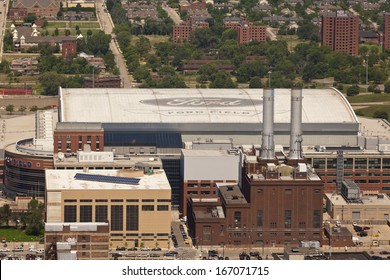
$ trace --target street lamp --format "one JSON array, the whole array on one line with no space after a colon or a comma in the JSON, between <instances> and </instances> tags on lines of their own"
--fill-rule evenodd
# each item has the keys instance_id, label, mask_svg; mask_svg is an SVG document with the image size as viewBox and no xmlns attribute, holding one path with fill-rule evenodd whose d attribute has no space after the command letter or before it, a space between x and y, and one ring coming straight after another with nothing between
<instances>
[{"instance_id":1,"label":"street lamp","mask_svg":"<svg viewBox=\"0 0 390 280\"><path fill-rule=\"evenodd\" d=\"M368 61L369 55L367 52L366 57L366 95L368 92Z\"/></svg>"},{"instance_id":2,"label":"street lamp","mask_svg":"<svg viewBox=\"0 0 390 280\"><path fill-rule=\"evenodd\" d=\"M270 71L272 70L268 71L269 79L268 83L269 81L269 88L271 88L271 77L272 71Z\"/></svg>"}]
</instances>

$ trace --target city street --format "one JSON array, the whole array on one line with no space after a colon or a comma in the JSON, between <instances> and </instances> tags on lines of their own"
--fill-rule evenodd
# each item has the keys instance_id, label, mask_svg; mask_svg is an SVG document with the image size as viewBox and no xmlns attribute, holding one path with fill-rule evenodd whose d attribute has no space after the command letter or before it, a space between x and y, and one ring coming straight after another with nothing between
<instances>
[{"instance_id":1,"label":"city street","mask_svg":"<svg viewBox=\"0 0 390 280\"><path fill-rule=\"evenodd\" d=\"M116 63L120 73L121 78L123 82L123 88L130 88L131 84L128 73L125 61L119 47L113 32L114 25L111 18L110 14L107 12L105 4L103 0L96 0L97 17L102 28L105 34L109 34L113 37L110 43L110 48L114 55Z\"/></svg>"}]
</instances>

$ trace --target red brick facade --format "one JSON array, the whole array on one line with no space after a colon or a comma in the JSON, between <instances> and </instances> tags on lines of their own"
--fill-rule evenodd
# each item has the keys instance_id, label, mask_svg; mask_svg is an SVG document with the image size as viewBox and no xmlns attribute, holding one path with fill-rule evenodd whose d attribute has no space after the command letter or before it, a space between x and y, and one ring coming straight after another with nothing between
<instances>
[{"instance_id":1,"label":"red brick facade","mask_svg":"<svg viewBox=\"0 0 390 280\"><path fill-rule=\"evenodd\" d=\"M62 56L65 60L66 59L70 56L76 56L77 52L77 44L76 40L64 40L62 43Z\"/></svg>"},{"instance_id":2,"label":"red brick facade","mask_svg":"<svg viewBox=\"0 0 390 280\"><path fill-rule=\"evenodd\" d=\"M195 21L189 20L189 21L173 27L173 33L172 31L173 41L176 43L181 43L189 40L192 33L193 32L197 29L202 28L209 28L209 26L208 22L200 21Z\"/></svg>"},{"instance_id":3,"label":"red brick facade","mask_svg":"<svg viewBox=\"0 0 390 280\"><path fill-rule=\"evenodd\" d=\"M357 16L346 15L346 14L339 15L333 14L335 15L324 15L322 18L322 45L331 47L333 51L342 52L353 55L358 55L358 48L359 36L358 32L359 26L359 20Z\"/></svg>"},{"instance_id":4,"label":"red brick facade","mask_svg":"<svg viewBox=\"0 0 390 280\"><path fill-rule=\"evenodd\" d=\"M236 31L237 33L237 39L240 44L245 44L250 42L253 41L265 42L266 40L266 27L264 26L255 26L251 23L247 21L227 21L224 25L225 30L226 29L232 29Z\"/></svg>"},{"instance_id":5,"label":"red brick facade","mask_svg":"<svg viewBox=\"0 0 390 280\"><path fill-rule=\"evenodd\" d=\"M103 129L99 130L82 131L68 130L70 131L64 130L54 130L54 153L62 152L67 153L75 153L84 149L84 144L89 144L92 151L104 151L104 133Z\"/></svg>"},{"instance_id":6,"label":"red brick facade","mask_svg":"<svg viewBox=\"0 0 390 280\"><path fill-rule=\"evenodd\" d=\"M37 17L53 18L57 17L57 13L59 12L60 8L59 4L60 3L55 0L46 0L28 1L20 0L14 3L14 8L23 9L23 8L27 9L27 13L31 13L36 14Z\"/></svg>"},{"instance_id":7,"label":"red brick facade","mask_svg":"<svg viewBox=\"0 0 390 280\"><path fill-rule=\"evenodd\" d=\"M384 42L383 40L384 45L384 49L390 49L390 13L386 13L384 16Z\"/></svg>"}]
</instances>

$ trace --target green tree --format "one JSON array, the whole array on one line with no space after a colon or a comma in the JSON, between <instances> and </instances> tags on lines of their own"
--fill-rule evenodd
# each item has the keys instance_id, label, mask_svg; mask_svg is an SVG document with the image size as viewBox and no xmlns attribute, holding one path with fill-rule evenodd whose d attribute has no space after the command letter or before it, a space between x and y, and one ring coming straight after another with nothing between
<instances>
[{"instance_id":1,"label":"green tree","mask_svg":"<svg viewBox=\"0 0 390 280\"><path fill-rule=\"evenodd\" d=\"M4 204L1 208L0 206L0 219L1 223L5 223L7 227L9 226L9 222L11 218L12 214L12 210L11 210L9 205L8 204Z\"/></svg>"},{"instance_id":2,"label":"green tree","mask_svg":"<svg viewBox=\"0 0 390 280\"><path fill-rule=\"evenodd\" d=\"M384 85L384 93L390 93L390 82L386 82Z\"/></svg>"},{"instance_id":3,"label":"green tree","mask_svg":"<svg viewBox=\"0 0 390 280\"><path fill-rule=\"evenodd\" d=\"M145 79L149 77L150 75L150 73L147 67L145 66L140 66L134 71L133 75L134 79L138 82L140 82Z\"/></svg>"},{"instance_id":4,"label":"green tree","mask_svg":"<svg viewBox=\"0 0 390 280\"><path fill-rule=\"evenodd\" d=\"M55 28L54 32L54 36L59 36L59 32L58 28Z\"/></svg>"},{"instance_id":5,"label":"green tree","mask_svg":"<svg viewBox=\"0 0 390 280\"><path fill-rule=\"evenodd\" d=\"M229 75L224 72L220 71L219 71L213 75L212 80L209 86L211 88L236 88L237 86L232 80Z\"/></svg>"},{"instance_id":6,"label":"green tree","mask_svg":"<svg viewBox=\"0 0 390 280\"><path fill-rule=\"evenodd\" d=\"M28 13L27 16L24 17L24 21L25 23L29 23L33 24L37 18L36 14L34 13Z\"/></svg>"},{"instance_id":7,"label":"green tree","mask_svg":"<svg viewBox=\"0 0 390 280\"><path fill-rule=\"evenodd\" d=\"M262 85L261 78L259 77L254 77L250 80L249 87L250 88L263 88L263 83Z\"/></svg>"},{"instance_id":8,"label":"green tree","mask_svg":"<svg viewBox=\"0 0 390 280\"><path fill-rule=\"evenodd\" d=\"M44 91L44 95L57 95L59 87L63 85L65 82L63 76L55 72L46 72L42 74L41 74L38 79L42 86Z\"/></svg>"},{"instance_id":9,"label":"green tree","mask_svg":"<svg viewBox=\"0 0 390 280\"><path fill-rule=\"evenodd\" d=\"M354 85L350 87L347 90L347 96L354 96L359 94L360 90L359 86L358 85Z\"/></svg>"},{"instance_id":10,"label":"green tree","mask_svg":"<svg viewBox=\"0 0 390 280\"><path fill-rule=\"evenodd\" d=\"M18 110L20 112L21 112L23 115L26 110L26 107L24 106L20 106Z\"/></svg>"},{"instance_id":11,"label":"green tree","mask_svg":"<svg viewBox=\"0 0 390 280\"><path fill-rule=\"evenodd\" d=\"M382 110L378 111L375 111L373 115L373 118L377 118L384 119L388 120L388 112L384 111L380 111Z\"/></svg>"},{"instance_id":12,"label":"green tree","mask_svg":"<svg viewBox=\"0 0 390 280\"><path fill-rule=\"evenodd\" d=\"M30 107L30 111L32 112L36 112L38 109L39 108L35 105L34 105Z\"/></svg>"},{"instance_id":13,"label":"green tree","mask_svg":"<svg viewBox=\"0 0 390 280\"><path fill-rule=\"evenodd\" d=\"M12 114L14 110L14 105L12 104L10 104L6 106L6 111L10 113L8 114Z\"/></svg>"},{"instance_id":14,"label":"green tree","mask_svg":"<svg viewBox=\"0 0 390 280\"><path fill-rule=\"evenodd\" d=\"M44 226L43 225L42 212L43 214L44 205L36 200L37 199L33 199L29 202L28 207L29 213L26 218L26 231L25 231L27 235L33 235L37 236L41 234L42 234Z\"/></svg>"},{"instance_id":15,"label":"green tree","mask_svg":"<svg viewBox=\"0 0 390 280\"><path fill-rule=\"evenodd\" d=\"M136 42L135 47L136 51L140 54L138 55L145 56L151 49L151 45L149 39L143 36L139 36L139 40Z\"/></svg>"}]
</instances>

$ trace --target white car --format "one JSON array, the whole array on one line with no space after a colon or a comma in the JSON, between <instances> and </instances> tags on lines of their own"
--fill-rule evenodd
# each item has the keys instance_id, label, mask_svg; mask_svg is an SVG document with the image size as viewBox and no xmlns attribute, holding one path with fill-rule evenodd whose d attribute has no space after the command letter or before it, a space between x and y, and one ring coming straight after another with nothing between
<instances>
[{"instance_id":1,"label":"white car","mask_svg":"<svg viewBox=\"0 0 390 280\"><path fill-rule=\"evenodd\" d=\"M10 249L8 248L0 248L0 252L10 252Z\"/></svg>"}]
</instances>

